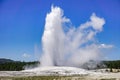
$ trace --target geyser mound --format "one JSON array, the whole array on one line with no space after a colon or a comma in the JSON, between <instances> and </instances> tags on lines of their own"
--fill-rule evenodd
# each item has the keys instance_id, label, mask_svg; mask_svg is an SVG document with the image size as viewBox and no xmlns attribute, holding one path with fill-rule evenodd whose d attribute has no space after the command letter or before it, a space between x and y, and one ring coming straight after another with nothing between
<instances>
[{"instance_id":1,"label":"geyser mound","mask_svg":"<svg viewBox=\"0 0 120 80\"><path fill-rule=\"evenodd\" d=\"M68 75L68 76L72 76L72 75L86 75L91 73L94 73L94 72L91 72L84 69L81 69L81 68L75 68L75 67L56 67L56 66L52 66L52 67L49 66L49 67L48 66L47 67L38 67L38 68L34 68L34 69L28 69L28 70L24 70L23 72L27 72L27 73L35 73L35 75L43 75L43 76L46 75L46 76L53 75L55 76L55 75L59 75L59 76L67 76ZM33 74L34 75L34 74Z\"/></svg>"}]
</instances>

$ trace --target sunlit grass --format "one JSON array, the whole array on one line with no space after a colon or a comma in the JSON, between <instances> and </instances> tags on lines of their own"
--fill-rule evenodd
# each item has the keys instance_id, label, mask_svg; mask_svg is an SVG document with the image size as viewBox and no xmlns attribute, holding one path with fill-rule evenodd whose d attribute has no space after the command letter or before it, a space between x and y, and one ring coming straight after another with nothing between
<instances>
[{"instance_id":1,"label":"sunlit grass","mask_svg":"<svg viewBox=\"0 0 120 80\"><path fill-rule=\"evenodd\" d=\"M0 80L87 80L83 77L77 77L73 76L75 77L71 76L29 76L27 77L0 77Z\"/></svg>"},{"instance_id":2,"label":"sunlit grass","mask_svg":"<svg viewBox=\"0 0 120 80\"><path fill-rule=\"evenodd\" d=\"M107 79L93 79L79 76L30 76L26 77L0 77L0 80L117 80L115 78Z\"/></svg>"}]
</instances>

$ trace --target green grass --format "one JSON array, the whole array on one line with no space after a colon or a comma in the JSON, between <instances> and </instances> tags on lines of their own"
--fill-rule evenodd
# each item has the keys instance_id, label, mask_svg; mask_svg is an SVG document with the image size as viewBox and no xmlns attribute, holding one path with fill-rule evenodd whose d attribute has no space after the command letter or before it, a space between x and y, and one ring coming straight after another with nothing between
<instances>
[{"instance_id":1,"label":"green grass","mask_svg":"<svg viewBox=\"0 0 120 80\"><path fill-rule=\"evenodd\" d=\"M114 78L110 78L112 79L100 79L103 80L118 80Z\"/></svg>"}]
</instances>

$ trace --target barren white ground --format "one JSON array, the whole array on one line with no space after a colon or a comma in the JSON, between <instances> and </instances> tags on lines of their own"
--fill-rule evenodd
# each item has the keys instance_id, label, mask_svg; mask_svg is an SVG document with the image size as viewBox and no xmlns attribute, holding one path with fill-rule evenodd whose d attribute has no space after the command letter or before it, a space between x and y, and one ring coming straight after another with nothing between
<instances>
[{"instance_id":1,"label":"barren white ground","mask_svg":"<svg viewBox=\"0 0 120 80\"><path fill-rule=\"evenodd\" d=\"M92 69L92 71L79 68L71 67L38 67L40 68L36 68L22 71L0 71L0 77L4 77L2 76L6 77L7 76L12 77L16 77L31 76L59 76L57 75L62 76L79 76L84 77L84 76L88 78L96 79L100 79L107 78L107 79L112 78L120 79L120 73L113 73L101 72L105 70L99 71L101 70L95 70L93 71Z\"/></svg>"}]
</instances>

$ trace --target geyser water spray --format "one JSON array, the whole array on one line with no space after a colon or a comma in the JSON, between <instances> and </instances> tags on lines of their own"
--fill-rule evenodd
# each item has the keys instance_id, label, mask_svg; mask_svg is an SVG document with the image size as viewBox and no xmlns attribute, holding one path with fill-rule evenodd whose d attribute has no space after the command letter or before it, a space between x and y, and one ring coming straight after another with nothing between
<instances>
[{"instance_id":1,"label":"geyser water spray","mask_svg":"<svg viewBox=\"0 0 120 80\"><path fill-rule=\"evenodd\" d=\"M52 5L51 10L51 12L46 15L45 24L44 32L42 38L42 46L43 54L40 60L41 62L41 66L70 66L79 67L84 64L90 61L90 60L94 60L94 61L99 59L101 52L100 44L98 44L95 38L96 35L103 30L103 25L105 24L105 20L104 19L99 17L94 13L90 16L90 20L84 23L77 27L71 26L71 22L70 19L66 18L63 11L60 7L53 7ZM69 26L66 25L70 24Z\"/></svg>"}]
</instances>

